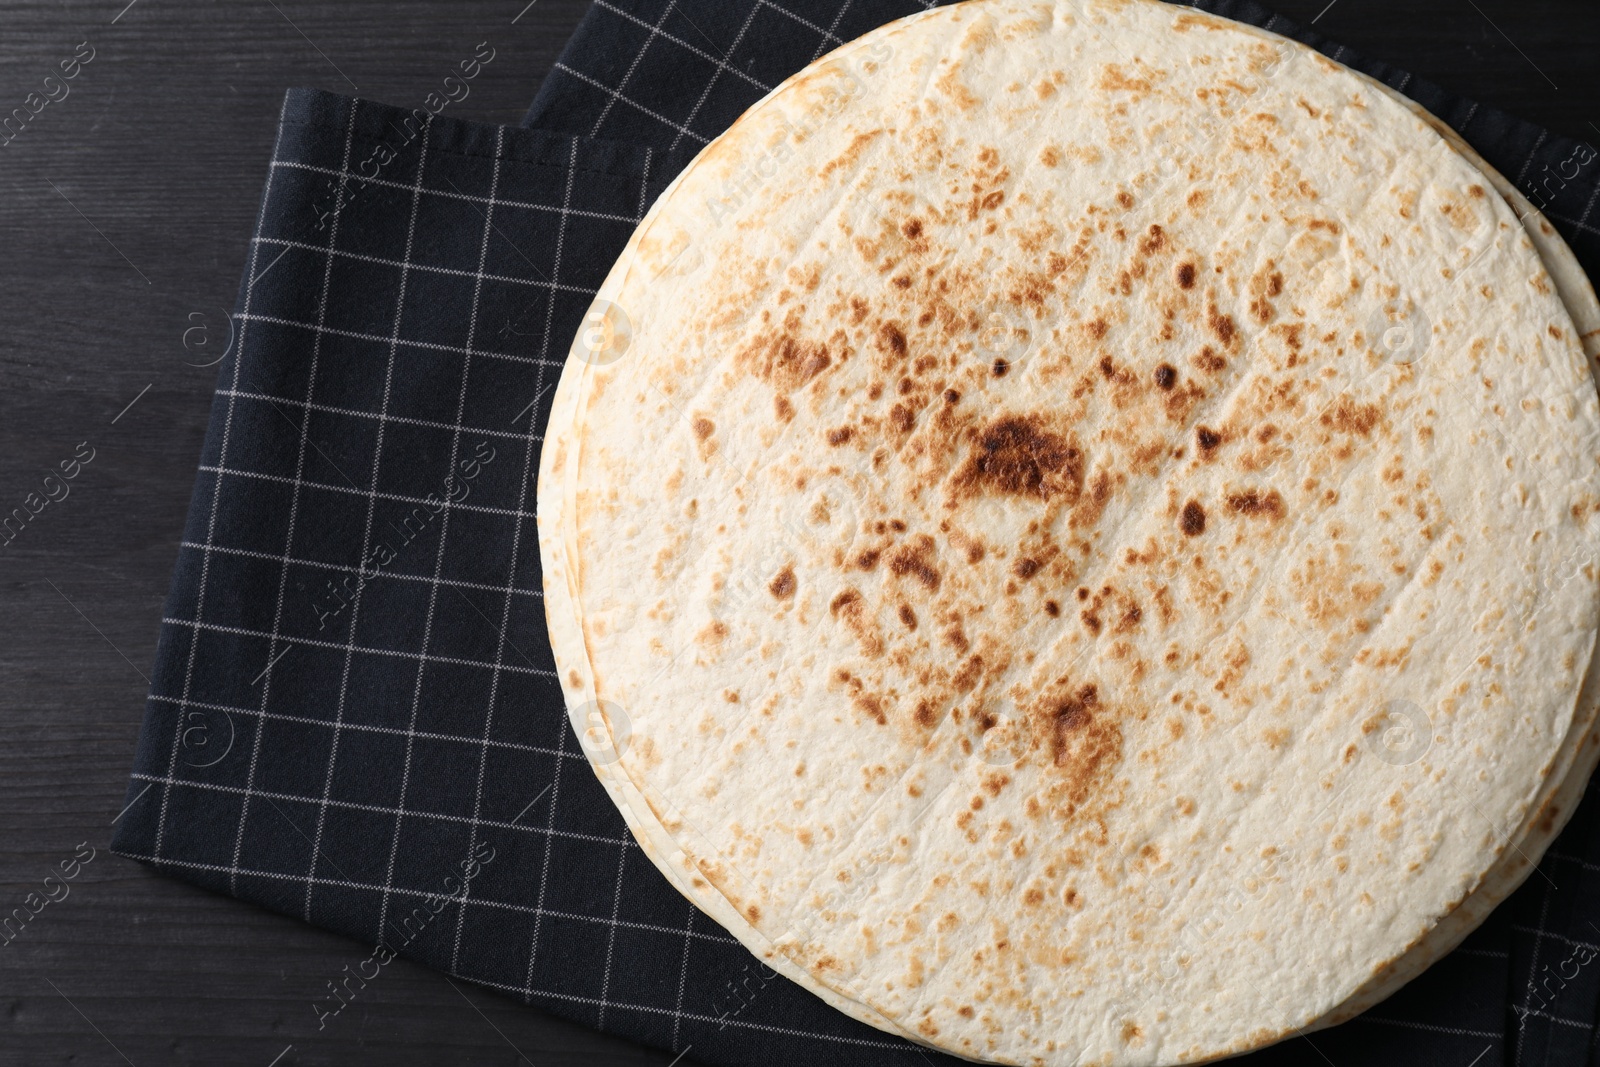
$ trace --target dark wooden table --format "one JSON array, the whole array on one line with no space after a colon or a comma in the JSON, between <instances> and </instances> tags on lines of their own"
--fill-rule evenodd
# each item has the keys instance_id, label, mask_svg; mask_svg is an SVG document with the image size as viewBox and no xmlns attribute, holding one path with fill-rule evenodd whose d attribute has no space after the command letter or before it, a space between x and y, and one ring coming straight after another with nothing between
<instances>
[{"instance_id":1,"label":"dark wooden table","mask_svg":"<svg viewBox=\"0 0 1600 1067\"><path fill-rule=\"evenodd\" d=\"M672 1058L572 1026L401 960L321 1033L310 1004L363 949L350 941L156 875L105 850L125 788L166 591L206 420L216 371L194 367L221 349L285 88L305 84L403 105L422 100L455 61L486 40L497 53L452 115L514 124L581 14L585 0L395 0L196 2L165 0L9 0L0 10L0 115L8 114L84 41L95 57L0 155L0 512L39 489L44 473L85 443L95 454L65 498L49 504L0 555L0 710L0 913L16 906L83 843L99 851L60 898L0 952L0 1064L515 1064L668 1064ZM1276 8L1363 51L1565 133L1600 142L1600 7L1591 0L1278 0Z\"/></svg>"}]
</instances>

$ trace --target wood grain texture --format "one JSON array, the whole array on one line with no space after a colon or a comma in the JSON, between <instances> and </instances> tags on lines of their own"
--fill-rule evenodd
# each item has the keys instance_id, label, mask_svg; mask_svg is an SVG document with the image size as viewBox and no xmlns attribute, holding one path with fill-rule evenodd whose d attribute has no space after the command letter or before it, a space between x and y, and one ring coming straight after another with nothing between
<instances>
[{"instance_id":1,"label":"wood grain texture","mask_svg":"<svg viewBox=\"0 0 1600 1067\"><path fill-rule=\"evenodd\" d=\"M219 352L253 222L284 88L306 84L402 105L420 101L481 40L497 51L455 116L516 123L582 12L585 0L440 0L220 2L29 0L0 6L0 114L6 114L84 39L96 50L65 99L47 106L0 155L0 508L9 511L84 440L96 451L66 499L50 504L0 556L0 723L0 913L15 906L84 841L100 852L0 956L0 1065L71 1064L319 1064L669 1064L671 1057L585 1030L399 960L320 1033L311 1005L342 967L365 958L365 946L156 875L105 851L127 780L164 599L215 382L191 328L206 326ZM1434 0L1397 5L1354 0L1280 0L1278 8L1356 48L1568 134L1600 140L1600 85L1592 78L1600 11L1590 0Z\"/></svg>"}]
</instances>

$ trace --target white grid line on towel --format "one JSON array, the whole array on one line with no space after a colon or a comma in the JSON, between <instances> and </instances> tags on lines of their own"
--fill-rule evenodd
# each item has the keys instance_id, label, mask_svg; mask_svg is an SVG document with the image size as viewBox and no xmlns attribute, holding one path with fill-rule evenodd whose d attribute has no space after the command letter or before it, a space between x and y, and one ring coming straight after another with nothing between
<instances>
[{"instance_id":1,"label":"white grid line on towel","mask_svg":"<svg viewBox=\"0 0 1600 1067\"><path fill-rule=\"evenodd\" d=\"M362 546L357 559L362 562L369 558L378 499L378 487L395 367L399 359L399 344L405 312L405 303L411 276L417 221L421 206L429 135L433 124L431 114L422 129L416 174L395 302L394 319L388 348L382 397L377 415L377 432L364 525ZM313 900L313 887L309 878L315 874L338 755L352 664L355 656L357 625L366 585L365 581L358 581L353 598L338 699L311 857L304 906L306 919L310 922ZM440 538L441 553L451 509L444 507ZM439 587L431 585L430 598L436 595ZM425 662L418 660L418 673L422 671ZM383 922L380 917L379 938L381 942ZM310 416L308 411L303 420L309 425ZM454 472L453 454L449 471ZM392 881L392 861L389 874Z\"/></svg>"},{"instance_id":2,"label":"white grid line on towel","mask_svg":"<svg viewBox=\"0 0 1600 1067\"><path fill-rule=\"evenodd\" d=\"M444 656L356 645L354 651L370 655L407 659L430 663L441 663L485 669L496 669L496 663L460 657ZM266 631L164 616L163 624L187 627L198 631L224 633L245 637L266 638L271 635ZM346 648L346 643L279 634L277 639L281 642L342 651ZM557 677L555 671L502 663L498 669L551 678Z\"/></svg>"},{"instance_id":3,"label":"white grid line on towel","mask_svg":"<svg viewBox=\"0 0 1600 1067\"><path fill-rule=\"evenodd\" d=\"M332 177L344 177L355 181L398 190L409 191L472 203L555 214L562 210L552 205L533 202L478 196L458 191L424 187L413 183L405 183L367 177L357 173L300 162L275 160L271 165L275 168L296 169ZM628 224L633 221L627 215L578 209L572 209L568 214L589 218ZM283 243L280 239L259 237L255 239Z\"/></svg>"},{"instance_id":4,"label":"white grid line on towel","mask_svg":"<svg viewBox=\"0 0 1600 1067\"><path fill-rule=\"evenodd\" d=\"M317 885L376 892L384 890L382 885L344 878L312 877L290 873L244 867L237 872L242 876L292 882L309 881ZM546 910L545 914L560 919L661 934L675 937L683 932L677 928L628 920L612 919L561 910ZM467 900L458 895L448 899L453 903L518 914L532 914L536 910L532 907L483 897ZM130 858L179 867L218 872L230 872L232 868L222 865L155 857L133 853L118 853ZM418 898L436 898L442 895L431 891L394 885L388 891L394 895ZM699 939L718 944L733 945L739 942L727 935L698 934ZM304 798L289 798L304 803L315 803Z\"/></svg>"},{"instance_id":5,"label":"white grid line on towel","mask_svg":"<svg viewBox=\"0 0 1600 1067\"><path fill-rule=\"evenodd\" d=\"M484 740L476 736L469 737L434 731L417 730L413 731L365 723L345 722L341 728L347 731L364 732L392 736L410 736L424 740L450 742L466 745L484 745L505 750L546 755L566 759L586 759L582 754L561 751L543 746L500 740ZM218 711L228 714L281 722L332 728L332 723L328 720L261 710L211 702L182 701L178 698L155 693L150 693L148 699L164 703Z\"/></svg>"},{"instance_id":6,"label":"white grid line on towel","mask_svg":"<svg viewBox=\"0 0 1600 1067\"><path fill-rule=\"evenodd\" d=\"M197 468L201 471L231 477L265 480L283 484L294 484L296 480L288 476L203 464ZM535 517L530 513L483 505L475 505L462 502L449 504L451 509L522 518ZM368 496L369 490L300 478L299 483L302 487L319 489L327 492L361 496ZM377 499L420 506L435 504L429 498L397 493L377 492Z\"/></svg>"},{"instance_id":7,"label":"white grid line on towel","mask_svg":"<svg viewBox=\"0 0 1600 1067\"><path fill-rule=\"evenodd\" d=\"M352 574L362 573L359 566L283 556L279 554L212 545L210 551L217 554L259 559L263 561L278 562L309 568ZM484 583L454 579L436 578L385 569L365 572L366 580L386 579L433 584L448 588L459 588L493 592L500 591L500 587ZM515 594L542 599L543 589L513 589ZM181 541L180 548L205 548L200 542Z\"/></svg>"},{"instance_id":8,"label":"white grid line on towel","mask_svg":"<svg viewBox=\"0 0 1600 1067\"><path fill-rule=\"evenodd\" d=\"M310 438L311 420L308 412L302 416L298 432L296 462L285 534L283 555L287 558L292 555L294 537L301 499L302 482ZM269 702L274 668L278 662L277 649L288 585L289 564L281 564L266 665L260 677L261 709L265 710ZM254 733L235 840L232 863L235 873L240 863L250 811L250 803L266 725L264 721ZM317 327L324 325L332 279L335 249L345 204L341 182L329 232L317 305ZM313 402L323 336L319 331L314 337L306 390L306 403ZM342 166L348 167L359 103L351 102ZM230 874L230 891L237 892L237 876ZM192 638L198 645L200 635L196 631Z\"/></svg>"}]
</instances>

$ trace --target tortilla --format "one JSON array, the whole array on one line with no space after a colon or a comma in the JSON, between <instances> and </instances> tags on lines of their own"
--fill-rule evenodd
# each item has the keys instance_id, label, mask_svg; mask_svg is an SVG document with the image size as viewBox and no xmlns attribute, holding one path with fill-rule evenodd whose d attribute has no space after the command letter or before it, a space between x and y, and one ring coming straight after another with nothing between
<instances>
[{"instance_id":1,"label":"tortilla","mask_svg":"<svg viewBox=\"0 0 1600 1067\"><path fill-rule=\"evenodd\" d=\"M656 205L600 293L601 344L582 336L563 377L541 462L540 523L552 641L574 707L596 700L612 753L601 774L658 865L716 918L854 1014L961 1054L1011 1062L1167 1062L1240 1052L1316 1023L1380 981L1490 877L1556 791L1591 720L1572 715L1596 636L1592 517L1597 408L1570 314L1515 217L1462 157L1386 95L1305 50L1156 4L986 3L919 15L866 36L788 82L703 153ZM1411 708L1427 726L1416 758L1372 740Z\"/></svg>"}]
</instances>

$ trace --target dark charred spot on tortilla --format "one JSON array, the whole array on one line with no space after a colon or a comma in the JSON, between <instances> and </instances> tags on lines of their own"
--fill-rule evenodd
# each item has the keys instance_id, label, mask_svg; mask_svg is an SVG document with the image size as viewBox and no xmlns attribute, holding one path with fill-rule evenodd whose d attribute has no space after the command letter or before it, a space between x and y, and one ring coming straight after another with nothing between
<instances>
[{"instance_id":1,"label":"dark charred spot on tortilla","mask_svg":"<svg viewBox=\"0 0 1600 1067\"><path fill-rule=\"evenodd\" d=\"M917 538L915 543L902 545L889 557L888 564L892 573L898 577L912 576L931 591L938 592L941 580L940 572L930 563L936 546L933 539L925 534Z\"/></svg>"},{"instance_id":2,"label":"dark charred spot on tortilla","mask_svg":"<svg viewBox=\"0 0 1600 1067\"><path fill-rule=\"evenodd\" d=\"M1191 499L1183 506L1180 517L1180 527L1183 533L1188 536L1196 536L1204 532L1206 521L1206 517L1203 507L1197 502Z\"/></svg>"},{"instance_id":3,"label":"dark charred spot on tortilla","mask_svg":"<svg viewBox=\"0 0 1600 1067\"><path fill-rule=\"evenodd\" d=\"M1116 199L1119 205L1125 209L1131 208L1134 202L1133 196L1126 191L1119 191L1116 195Z\"/></svg>"},{"instance_id":4,"label":"dark charred spot on tortilla","mask_svg":"<svg viewBox=\"0 0 1600 1067\"><path fill-rule=\"evenodd\" d=\"M1079 587L1076 594L1079 601L1083 601L1087 600L1090 594L1090 590L1086 587Z\"/></svg>"},{"instance_id":5,"label":"dark charred spot on tortilla","mask_svg":"<svg viewBox=\"0 0 1600 1067\"><path fill-rule=\"evenodd\" d=\"M966 557L969 564L975 565L983 560L985 553L985 547L980 543L975 542L968 545L966 552Z\"/></svg>"},{"instance_id":6,"label":"dark charred spot on tortilla","mask_svg":"<svg viewBox=\"0 0 1600 1067\"><path fill-rule=\"evenodd\" d=\"M917 724L925 728L930 728L934 726L937 720L934 708L928 701L924 700L918 702L914 712L914 718Z\"/></svg>"},{"instance_id":7,"label":"dark charred spot on tortilla","mask_svg":"<svg viewBox=\"0 0 1600 1067\"><path fill-rule=\"evenodd\" d=\"M1144 255L1149 255L1163 248L1167 244L1164 232L1160 224L1152 224L1147 231L1147 236L1141 241L1140 250Z\"/></svg>"},{"instance_id":8,"label":"dark charred spot on tortilla","mask_svg":"<svg viewBox=\"0 0 1600 1067\"><path fill-rule=\"evenodd\" d=\"M1203 459L1210 459L1212 454L1222 443L1222 438L1220 434L1202 425L1196 428L1196 441Z\"/></svg>"},{"instance_id":9,"label":"dark charred spot on tortilla","mask_svg":"<svg viewBox=\"0 0 1600 1067\"><path fill-rule=\"evenodd\" d=\"M793 405L786 396L779 394L774 396L774 405L776 417L783 422L788 422L793 418L795 411Z\"/></svg>"},{"instance_id":10,"label":"dark charred spot on tortilla","mask_svg":"<svg viewBox=\"0 0 1600 1067\"><path fill-rule=\"evenodd\" d=\"M894 286L901 289L906 289L910 288L912 284L912 278L908 275L903 274L894 277L891 281Z\"/></svg>"},{"instance_id":11,"label":"dark charred spot on tortilla","mask_svg":"<svg viewBox=\"0 0 1600 1067\"><path fill-rule=\"evenodd\" d=\"M908 395L914 391L916 387L916 383L911 377L903 377L898 385L898 393L903 396Z\"/></svg>"},{"instance_id":12,"label":"dark charred spot on tortilla","mask_svg":"<svg viewBox=\"0 0 1600 1067\"><path fill-rule=\"evenodd\" d=\"M915 613L909 604L902 603L898 610L898 614L901 621L908 629L913 630L917 629L918 621Z\"/></svg>"},{"instance_id":13,"label":"dark charred spot on tortilla","mask_svg":"<svg viewBox=\"0 0 1600 1067\"><path fill-rule=\"evenodd\" d=\"M1032 578L1042 567L1041 563L1031 558L1021 557L1014 562L1012 569L1014 574L1020 579L1025 581Z\"/></svg>"},{"instance_id":14,"label":"dark charred spot on tortilla","mask_svg":"<svg viewBox=\"0 0 1600 1067\"><path fill-rule=\"evenodd\" d=\"M790 598L794 595L796 588L796 578L792 567L786 567L774 577L769 586L769 590L774 597L781 600Z\"/></svg>"},{"instance_id":15,"label":"dark charred spot on tortilla","mask_svg":"<svg viewBox=\"0 0 1600 1067\"><path fill-rule=\"evenodd\" d=\"M896 358L903 359L908 355L908 347L906 338L903 332L896 324L886 322L879 327L879 337Z\"/></svg>"},{"instance_id":16,"label":"dark charred spot on tortilla","mask_svg":"<svg viewBox=\"0 0 1600 1067\"><path fill-rule=\"evenodd\" d=\"M998 358L994 360L991 369L992 373L995 378L1003 378L1008 372L1010 368L1008 361L1002 358Z\"/></svg>"},{"instance_id":17,"label":"dark charred spot on tortilla","mask_svg":"<svg viewBox=\"0 0 1600 1067\"><path fill-rule=\"evenodd\" d=\"M943 394L945 401L949 404L954 404L960 401L961 395L956 389L947 389Z\"/></svg>"},{"instance_id":18,"label":"dark charred spot on tortilla","mask_svg":"<svg viewBox=\"0 0 1600 1067\"><path fill-rule=\"evenodd\" d=\"M903 533L907 531L907 526L903 520L895 519L891 519L888 523L888 528L893 531L899 533Z\"/></svg>"},{"instance_id":19,"label":"dark charred spot on tortilla","mask_svg":"<svg viewBox=\"0 0 1600 1067\"><path fill-rule=\"evenodd\" d=\"M911 409L904 404L898 403L891 408L889 414L890 420L895 429L902 433L907 433L914 427L915 417Z\"/></svg>"},{"instance_id":20,"label":"dark charred spot on tortilla","mask_svg":"<svg viewBox=\"0 0 1600 1067\"><path fill-rule=\"evenodd\" d=\"M1092 721L1094 711L1098 705L1098 698L1095 686L1084 686L1078 692L1057 701L1050 710L1052 750L1052 761L1058 766L1062 765L1070 736L1089 727Z\"/></svg>"},{"instance_id":21,"label":"dark charred spot on tortilla","mask_svg":"<svg viewBox=\"0 0 1600 1067\"><path fill-rule=\"evenodd\" d=\"M1054 801L1067 817L1077 814L1091 801L1096 785L1109 773L1111 766L1122 758L1123 736L1115 716L1100 713L1104 710L1094 686L1084 686L1075 693L1046 702L1043 711L1044 725L1052 763L1057 770L1065 787ZM1077 893L1069 889L1068 904L1076 904Z\"/></svg>"},{"instance_id":22,"label":"dark charred spot on tortilla","mask_svg":"<svg viewBox=\"0 0 1600 1067\"><path fill-rule=\"evenodd\" d=\"M875 381L869 386L867 395L869 400L875 401L881 397L883 390L883 383Z\"/></svg>"},{"instance_id":23,"label":"dark charred spot on tortilla","mask_svg":"<svg viewBox=\"0 0 1600 1067\"><path fill-rule=\"evenodd\" d=\"M1047 499L1061 496L1069 502L1075 501L1083 489L1084 459L1081 451L1065 437L1045 429L1044 419L1037 415L1002 415L979 432L977 445L955 477L955 487L973 492L987 492Z\"/></svg>"},{"instance_id":24,"label":"dark charred spot on tortilla","mask_svg":"<svg viewBox=\"0 0 1600 1067\"><path fill-rule=\"evenodd\" d=\"M1076 730L1087 724L1092 710L1098 703L1097 689L1094 685L1083 686L1075 696L1069 697L1057 706L1055 714L1057 724L1064 730Z\"/></svg>"},{"instance_id":25,"label":"dark charred spot on tortilla","mask_svg":"<svg viewBox=\"0 0 1600 1067\"><path fill-rule=\"evenodd\" d=\"M695 417L692 423L693 430L697 438L704 440L710 437L715 432L715 426L712 420L703 416Z\"/></svg>"},{"instance_id":26,"label":"dark charred spot on tortilla","mask_svg":"<svg viewBox=\"0 0 1600 1067\"><path fill-rule=\"evenodd\" d=\"M1059 617L1061 613L1061 609L1059 603L1054 600L1047 600L1044 605L1046 613L1053 618Z\"/></svg>"},{"instance_id":27,"label":"dark charred spot on tortilla","mask_svg":"<svg viewBox=\"0 0 1600 1067\"><path fill-rule=\"evenodd\" d=\"M1114 377L1116 373L1115 365L1109 356L1104 356L1099 361L1098 366L1102 376L1108 380Z\"/></svg>"},{"instance_id":28,"label":"dark charred spot on tortilla","mask_svg":"<svg viewBox=\"0 0 1600 1067\"><path fill-rule=\"evenodd\" d=\"M848 425L829 430L826 435L827 443L831 446L839 446L848 442L853 435L854 429Z\"/></svg>"},{"instance_id":29,"label":"dark charred spot on tortilla","mask_svg":"<svg viewBox=\"0 0 1600 1067\"><path fill-rule=\"evenodd\" d=\"M1175 272L1178 286L1185 290L1193 288L1195 282L1196 270L1192 263L1186 262L1178 265Z\"/></svg>"},{"instance_id":30,"label":"dark charred spot on tortilla","mask_svg":"<svg viewBox=\"0 0 1600 1067\"><path fill-rule=\"evenodd\" d=\"M1285 513L1285 505L1278 490L1271 490L1265 493L1253 489L1243 492L1230 494L1226 501L1229 510L1235 514L1254 517L1265 517L1273 519L1281 519Z\"/></svg>"},{"instance_id":31,"label":"dark charred spot on tortilla","mask_svg":"<svg viewBox=\"0 0 1600 1067\"><path fill-rule=\"evenodd\" d=\"M836 595L830 603L829 608L831 614L836 617L842 612L856 608L861 600L861 594L853 588L847 588Z\"/></svg>"},{"instance_id":32,"label":"dark charred spot on tortilla","mask_svg":"<svg viewBox=\"0 0 1600 1067\"><path fill-rule=\"evenodd\" d=\"M1098 614L1092 610L1080 611L1080 618L1084 625L1094 635L1098 636L1103 628L1103 623Z\"/></svg>"},{"instance_id":33,"label":"dark charred spot on tortilla","mask_svg":"<svg viewBox=\"0 0 1600 1067\"><path fill-rule=\"evenodd\" d=\"M856 566L862 570L868 571L872 570L877 564L880 556L880 551L875 549L870 549L862 552L856 559Z\"/></svg>"},{"instance_id":34,"label":"dark charred spot on tortilla","mask_svg":"<svg viewBox=\"0 0 1600 1067\"><path fill-rule=\"evenodd\" d=\"M1177 372L1170 364L1162 363L1156 369L1154 373L1154 379L1157 386L1163 390L1170 390L1175 386L1177 379Z\"/></svg>"},{"instance_id":35,"label":"dark charred spot on tortilla","mask_svg":"<svg viewBox=\"0 0 1600 1067\"><path fill-rule=\"evenodd\" d=\"M919 218L913 217L904 221L901 225L901 231L903 235L909 239L914 240L922 235L923 231L923 223Z\"/></svg>"}]
</instances>

